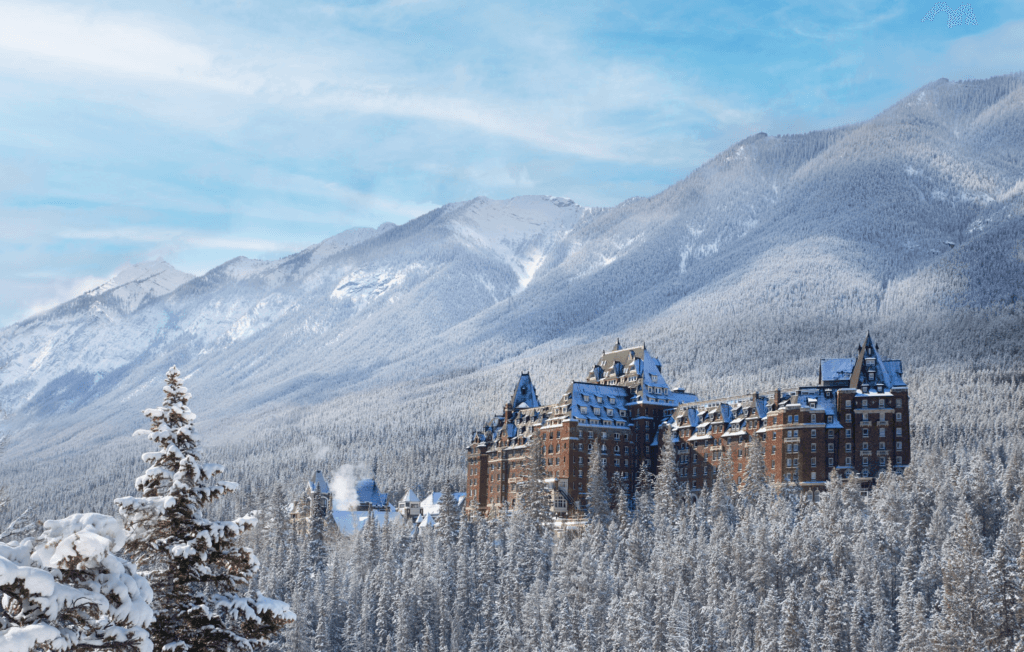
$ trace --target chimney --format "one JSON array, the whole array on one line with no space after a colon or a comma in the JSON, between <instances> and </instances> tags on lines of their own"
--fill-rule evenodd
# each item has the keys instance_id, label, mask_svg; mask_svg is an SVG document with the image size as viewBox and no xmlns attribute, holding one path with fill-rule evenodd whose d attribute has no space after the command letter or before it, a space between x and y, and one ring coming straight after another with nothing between
<instances>
[{"instance_id":1,"label":"chimney","mask_svg":"<svg viewBox=\"0 0 1024 652\"><path fill-rule=\"evenodd\" d=\"M779 405L781 401L781 391L778 387L774 393L773 409L778 409Z\"/></svg>"}]
</instances>

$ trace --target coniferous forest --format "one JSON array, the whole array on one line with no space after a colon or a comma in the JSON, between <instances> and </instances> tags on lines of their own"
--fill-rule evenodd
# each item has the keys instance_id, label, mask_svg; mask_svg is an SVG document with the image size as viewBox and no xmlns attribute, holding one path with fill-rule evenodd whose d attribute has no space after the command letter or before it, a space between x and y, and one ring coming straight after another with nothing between
<instances>
[{"instance_id":1,"label":"coniferous forest","mask_svg":"<svg viewBox=\"0 0 1024 652\"><path fill-rule=\"evenodd\" d=\"M354 537L311 536L304 524L286 523L282 504L252 537L266 562L258 577L259 590L289 599L298 619L280 650L422 651L489 650L611 651L642 650L703 651L972 651L1024 649L1024 609L1021 574L1024 521L1021 480L1024 438L974 434L956 437L939 433L917 439L914 465L903 475L885 473L868 495L834 477L815 503L757 482L756 467L741 490L722 481L694 500L684 499L668 477L658 475L639 491L630 510L615 487L580 536L556 537L525 509L487 520L454 513L429 534L416 535L413 528L386 526L365 529Z\"/></svg>"},{"instance_id":2,"label":"coniferous forest","mask_svg":"<svg viewBox=\"0 0 1024 652\"><path fill-rule=\"evenodd\" d=\"M441 208L402 225L342 235L278 261L234 260L158 295L126 285L82 296L0 332L0 652L111 650L241 650L397 652L570 651L1024 652L1024 331L1021 327L1024 290L1024 74L981 81L935 81L866 123L795 136L752 135L655 197L629 200L611 209L587 209L558 198L478 199ZM538 476L515 509L488 519L459 510L452 494L465 490L465 452L472 433L502 408L521 370L530 371L543 403L551 402L615 342L645 344L663 361L665 379L704 398L813 383L819 359L847 355L870 329L886 358L902 359L909 391L911 464L903 474L884 473L869 493L833 477L817 498L769 485L753 463L740 487L721 481L700 495L685 494L670 475L646 476L632 497L614 485L592 488L589 521L566 534L549 522ZM442 491L441 513L433 530L385 522L342 536L331 521L293 516L307 479L345 464L356 466L391 496ZM514 214L530 216L536 230L512 244L495 227ZM520 276L523 261L539 261L528 279Z\"/></svg>"}]
</instances>

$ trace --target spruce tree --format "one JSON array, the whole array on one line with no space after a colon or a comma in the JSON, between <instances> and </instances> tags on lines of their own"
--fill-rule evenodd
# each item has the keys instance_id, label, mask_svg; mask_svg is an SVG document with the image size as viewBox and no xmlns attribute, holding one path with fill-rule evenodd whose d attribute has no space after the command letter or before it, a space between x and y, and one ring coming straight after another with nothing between
<instances>
[{"instance_id":1,"label":"spruce tree","mask_svg":"<svg viewBox=\"0 0 1024 652\"><path fill-rule=\"evenodd\" d=\"M217 498L238 487L219 478L224 469L220 465L203 464L192 424L195 416L187 405L191 396L181 382L179 371L173 366L167 373L163 405L143 412L153 421L149 430L136 430L136 435L146 434L160 449L142 456L152 466L134 482L139 495L116 500L130 533L125 548L149 579L154 591L153 607L155 619L149 631L158 650L189 651L222 651L249 650L267 645L269 638L295 618L287 604L257 594L253 598L242 594L260 564L251 549L239 545L239 535L257 525L254 514L228 521L211 521L204 516L204 509Z\"/></svg>"},{"instance_id":2,"label":"spruce tree","mask_svg":"<svg viewBox=\"0 0 1024 652\"><path fill-rule=\"evenodd\" d=\"M40 536L25 539L19 543L0 544L0 649L5 652L103 650L115 652L149 652L153 647L146 629L153 618L150 586L132 564L115 555L125 544L125 532L115 518L99 514L76 514L63 519L45 521Z\"/></svg>"},{"instance_id":3,"label":"spruce tree","mask_svg":"<svg viewBox=\"0 0 1024 652\"><path fill-rule=\"evenodd\" d=\"M611 501L610 490L606 468L604 467L600 441L594 438L588 462L587 499L587 510L590 518L606 522L611 512Z\"/></svg>"}]
</instances>

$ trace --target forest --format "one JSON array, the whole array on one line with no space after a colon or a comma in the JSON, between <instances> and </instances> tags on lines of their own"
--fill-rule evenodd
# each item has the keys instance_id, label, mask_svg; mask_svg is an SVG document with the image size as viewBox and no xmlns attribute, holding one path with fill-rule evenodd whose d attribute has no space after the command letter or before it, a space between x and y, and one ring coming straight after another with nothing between
<instances>
[{"instance_id":1,"label":"forest","mask_svg":"<svg viewBox=\"0 0 1024 652\"><path fill-rule=\"evenodd\" d=\"M261 591L288 599L299 618L278 649L434 652L464 650L624 651L628 650L717 651L987 651L1024 649L1024 608L1021 571L1024 516L1021 481L1024 440L1019 434L939 431L916 435L914 464L903 474L883 473L870 493L834 477L817 500L759 482L754 468L741 488L723 481L696 497L683 496L667 474L646 481L630 507L613 486L602 510L597 505L583 533L561 537L527 506L487 520L452 510L430 534L384 524L351 537L336 537L285 519L284 494L266 496L273 515L251 536L266 562L256 581Z\"/></svg>"}]
</instances>

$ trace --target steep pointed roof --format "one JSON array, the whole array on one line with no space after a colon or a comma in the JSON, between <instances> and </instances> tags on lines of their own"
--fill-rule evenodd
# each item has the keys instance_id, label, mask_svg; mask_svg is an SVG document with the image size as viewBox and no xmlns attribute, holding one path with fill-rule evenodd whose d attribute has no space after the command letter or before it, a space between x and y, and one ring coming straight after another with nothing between
<instances>
[{"instance_id":1,"label":"steep pointed roof","mask_svg":"<svg viewBox=\"0 0 1024 652\"><path fill-rule=\"evenodd\" d=\"M307 488L311 493L328 494L330 493L329 485L320 471L316 471L312 480L308 483Z\"/></svg>"},{"instance_id":2,"label":"steep pointed roof","mask_svg":"<svg viewBox=\"0 0 1024 652\"><path fill-rule=\"evenodd\" d=\"M515 409L540 407L540 403L532 381L528 372L523 372L517 382L513 392L513 396L510 402Z\"/></svg>"},{"instance_id":3,"label":"steep pointed roof","mask_svg":"<svg viewBox=\"0 0 1024 652\"><path fill-rule=\"evenodd\" d=\"M401 500L401 502L411 503L412 502L419 502L419 498L415 492L409 489L404 495Z\"/></svg>"},{"instance_id":4,"label":"steep pointed roof","mask_svg":"<svg viewBox=\"0 0 1024 652\"><path fill-rule=\"evenodd\" d=\"M882 360L875 342L868 332L864 342L860 345L855 358L822 359L819 374L819 383L834 387L877 389L881 386L886 392L895 387L906 387L902 377L902 362L898 360Z\"/></svg>"}]
</instances>

